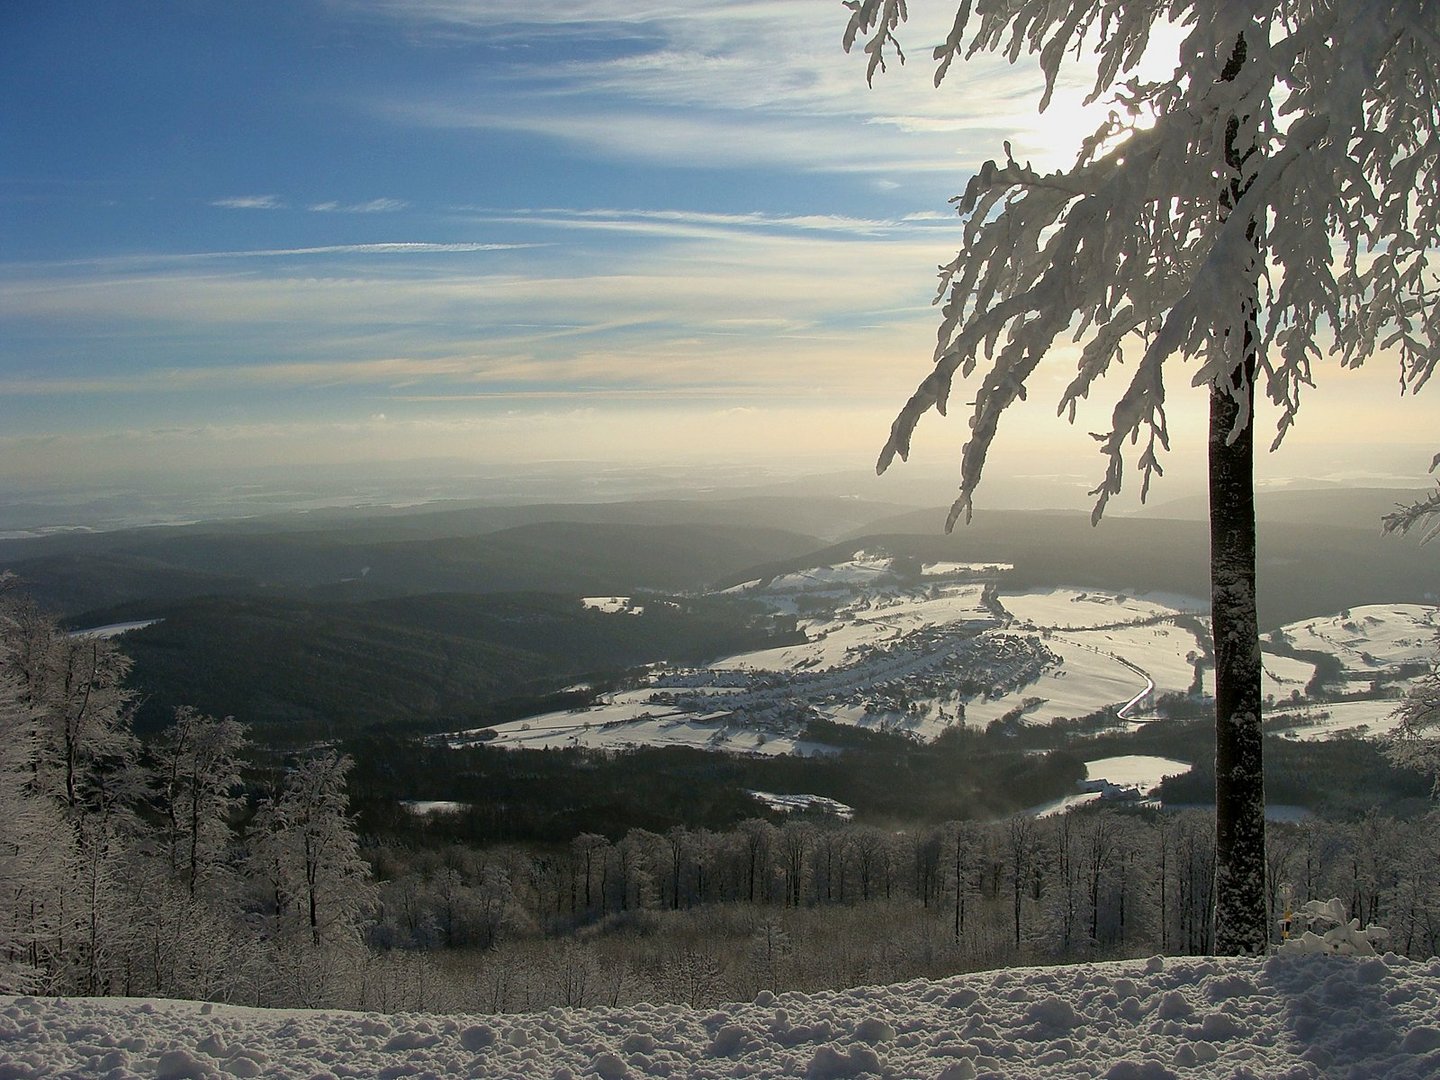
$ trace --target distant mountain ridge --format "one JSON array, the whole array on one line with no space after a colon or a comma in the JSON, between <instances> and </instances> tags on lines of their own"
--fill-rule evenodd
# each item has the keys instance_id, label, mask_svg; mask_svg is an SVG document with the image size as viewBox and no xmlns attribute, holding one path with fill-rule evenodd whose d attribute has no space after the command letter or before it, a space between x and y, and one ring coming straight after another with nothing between
<instances>
[{"instance_id":1,"label":"distant mountain ridge","mask_svg":"<svg viewBox=\"0 0 1440 1080\"><path fill-rule=\"evenodd\" d=\"M318 588L359 598L437 592L476 593L539 590L563 593L626 592L647 588L674 591L698 590L758 562L799 555L821 545L816 537L782 529L720 524L638 524L555 521L522 525L472 536L356 542L334 532L254 534L184 530L114 534L90 551L73 549L0 562L15 573L40 605L65 615L157 598L174 599L261 589L288 591Z\"/></svg>"},{"instance_id":2,"label":"distant mountain ridge","mask_svg":"<svg viewBox=\"0 0 1440 1080\"><path fill-rule=\"evenodd\" d=\"M1086 513L983 510L948 536L941 531L944 509L905 513L876 523L869 530L817 554L822 558L863 547L878 547L923 559L1010 562L1016 566L1012 582L1176 591L1201 598L1209 598L1209 535L1203 519L1114 516L1092 526ZM1381 602L1433 602L1440 597L1440 551L1419 545L1417 538L1383 535L1378 523L1349 525L1310 520L1301 525L1288 519L1306 500L1278 499L1279 509L1267 498L1259 511L1258 599L1262 629L1272 629L1303 618L1330 614L1348 607ZM1393 493L1386 492L1329 501L1333 518L1346 508L1377 507ZM793 563L776 564L776 569L793 569Z\"/></svg>"}]
</instances>

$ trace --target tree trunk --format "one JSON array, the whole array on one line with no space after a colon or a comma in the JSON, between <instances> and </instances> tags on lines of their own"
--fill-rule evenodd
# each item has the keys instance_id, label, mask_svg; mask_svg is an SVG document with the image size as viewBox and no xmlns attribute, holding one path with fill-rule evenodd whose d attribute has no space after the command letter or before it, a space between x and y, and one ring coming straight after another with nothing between
<instances>
[{"instance_id":1,"label":"tree trunk","mask_svg":"<svg viewBox=\"0 0 1440 1080\"><path fill-rule=\"evenodd\" d=\"M1256 538L1253 493L1253 415L1240 419L1241 410L1254 411L1248 396L1241 402L1221 387L1211 391L1210 458L1209 465L1211 536L1212 612L1216 670L1216 830L1215 945L1218 954L1255 955L1265 953L1269 934L1265 919L1265 836L1261 712L1261 666L1255 597ZM1245 393L1253 386L1255 359L1250 353L1236 372ZM1245 426L1234 435L1236 420Z\"/></svg>"},{"instance_id":2,"label":"tree trunk","mask_svg":"<svg viewBox=\"0 0 1440 1080\"><path fill-rule=\"evenodd\" d=\"M1209 491L1211 538L1212 625L1216 671L1216 839L1213 939L1215 952L1224 955L1260 955L1267 951L1265 838L1261 711L1261 663L1256 602L1256 533L1254 507L1254 410L1258 293L1245 300L1243 353L1227 382L1210 386ZM1222 219L1235 207L1248 186L1246 164L1256 147L1240 145L1241 117L1230 118L1224 152L1230 179L1220 198ZM1240 35L1221 79L1237 79L1247 58L1246 41ZM1256 222L1247 222L1247 236L1256 239Z\"/></svg>"}]
</instances>

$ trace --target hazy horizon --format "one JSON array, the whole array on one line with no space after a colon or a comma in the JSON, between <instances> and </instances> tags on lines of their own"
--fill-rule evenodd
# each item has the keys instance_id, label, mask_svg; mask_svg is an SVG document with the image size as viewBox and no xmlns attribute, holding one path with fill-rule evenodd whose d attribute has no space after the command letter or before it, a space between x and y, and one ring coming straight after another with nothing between
<instances>
[{"instance_id":1,"label":"hazy horizon","mask_svg":"<svg viewBox=\"0 0 1440 1080\"><path fill-rule=\"evenodd\" d=\"M424 507L443 503L511 505L555 504L802 494L860 499L873 503L937 511L936 531L954 488L955 467L944 462L902 466L881 477L863 463L846 468L818 459L770 463L742 460L656 464L632 461L474 462L456 458L294 465L237 465L177 473L173 470L127 471L73 481L0 482L0 540L79 529L96 531L226 520L331 509ZM1261 460L1256 490L1262 503L1271 492L1338 489L1424 490L1426 477L1407 471L1421 447L1369 447L1365 469L1351 468L1344 453L1304 456L1307 472L1281 470L1282 457ZM989 510L1090 511L1093 477L1083 470L1089 461L1071 462L1071 471L1043 471L1048 462L1020 455L997 459L978 500L977 517ZM1134 484L1106 510L1109 516L1192 517L1205 496L1199 454L1181 451L1141 505Z\"/></svg>"}]
</instances>

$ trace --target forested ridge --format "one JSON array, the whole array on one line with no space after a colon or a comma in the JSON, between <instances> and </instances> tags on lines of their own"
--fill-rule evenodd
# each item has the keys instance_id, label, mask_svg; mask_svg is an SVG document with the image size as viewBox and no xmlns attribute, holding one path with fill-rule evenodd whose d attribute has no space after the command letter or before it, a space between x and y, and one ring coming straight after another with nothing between
<instances>
[{"instance_id":1,"label":"forested ridge","mask_svg":"<svg viewBox=\"0 0 1440 1080\"><path fill-rule=\"evenodd\" d=\"M84 624L157 620L126 635L125 648L135 663L134 681L145 693L137 703L137 726L148 731L164 725L176 705L192 704L206 711L244 716L264 742L298 745L317 738L345 737L377 725L409 731L435 731L479 726L544 708L546 701L575 683L604 684L630 669L662 659L683 663L786 642L795 637L794 620L777 619L739 598L650 596L625 618L583 607L578 596L506 592L487 594L438 594L346 600L314 596L230 595L127 605L89 614Z\"/></svg>"}]
</instances>

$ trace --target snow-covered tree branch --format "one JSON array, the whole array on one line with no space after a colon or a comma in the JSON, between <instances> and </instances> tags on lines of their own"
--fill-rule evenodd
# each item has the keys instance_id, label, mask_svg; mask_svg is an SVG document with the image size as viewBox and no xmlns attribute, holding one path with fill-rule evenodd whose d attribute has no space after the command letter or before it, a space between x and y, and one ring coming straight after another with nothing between
<instances>
[{"instance_id":1,"label":"snow-covered tree branch","mask_svg":"<svg viewBox=\"0 0 1440 1080\"><path fill-rule=\"evenodd\" d=\"M1400 506L1383 520L1385 531L1390 532L1406 533L1417 526L1421 528L1421 542L1426 544L1440 535L1440 487L1428 496L1408 505ZM1431 465L1432 472L1440 467L1440 454L1437 454Z\"/></svg>"},{"instance_id":2,"label":"snow-covered tree branch","mask_svg":"<svg viewBox=\"0 0 1440 1080\"><path fill-rule=\"evenodd\" d=\"M1293 424L1315 361L1327 353L1349 368L1382 351L1397 360L1402 390L1424 387L1440 357L1440 318L1430 252L1440 244L1440 207L1433 198L1440 156L1440 15L1427 3L1350 6L1284 1L1260 6L1209 0L1082 0L1045 6L1010 0L960 10L948 39L934 50L937 83L959 58L998 51L1012 61L1034 54L1045 77L1044 109L1067 65L1084 60L1095 70L1088 101L1108 99L1113 107L1068 169L1044 176L1011 157L985 165L955 201L963 220L963 249L940 273L941 317L933 369L897 418L877 466L907 457L918 418L932 407L944 413L954 379L979 374L951 523L972 511L973 497L1001 417L1053 346L1068 338L1084 344L1075 375L1057 405L1065 416L1129 355L1134 365L1099 442L1107 464L1095 491L1097 515L1124 481L1126 444L1141 447L1133 464L1147 487L1168 444L1163 365L1176 358L1192 385L1226 385L1246 340L1245 302L1261 286L1255 351L1265 391L1279 409L1276 445ZM906 13L901 0L856 0L846 41L864 41L872 78ZM1133 74L1160 29L1171 23L1185 29L1170 78L1145 81ZM1227 137L1256 149L1239 169L1225 159ZM1238 37L1244 37L1245 61L1233 78L1222 78ZM1244 194L1224 211L1216 195L1231 182Z\"/></svg>"}]
</instances>

